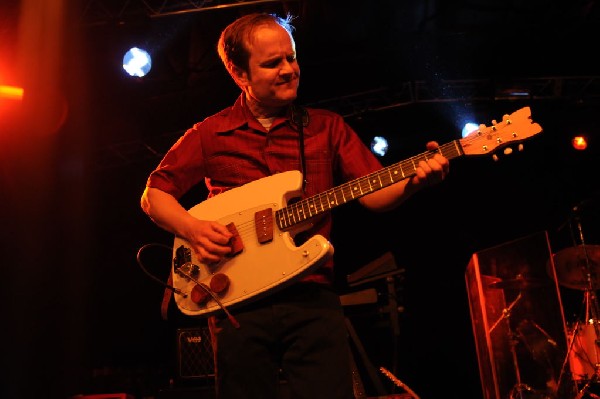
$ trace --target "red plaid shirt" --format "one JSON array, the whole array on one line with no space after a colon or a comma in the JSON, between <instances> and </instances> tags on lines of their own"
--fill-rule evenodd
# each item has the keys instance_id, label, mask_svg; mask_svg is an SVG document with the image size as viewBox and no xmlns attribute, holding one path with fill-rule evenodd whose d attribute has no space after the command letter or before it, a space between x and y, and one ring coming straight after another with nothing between
<instances>
[{"instance_id":1,"label":"red plaid shirt","mask_svg":"<svg viewBox=\"0 0 600 399\"><path fill-rule=\"evenodd\" d=\"M244 98L242 94L234 105L194 125L174 144L148 178L147 186L159 189L179 198L203 179L209 191L209 197L224 191L279 172L301 169L298 133L287 117L279 117L274 120L268 132L253 116L245 105ZM308 108L309 124L303 128L306 172L305 198L318 194L346 181L365 176L369 173L382 168L381 164L341 116L330 111ZM331 229L331 214L327 213L325 217L319 219L310 229L303 233L309 236L320 234L329 240ZM332 276L333 261L329 261L307 280L328 282Z\"/></svg>"}]
</instances>

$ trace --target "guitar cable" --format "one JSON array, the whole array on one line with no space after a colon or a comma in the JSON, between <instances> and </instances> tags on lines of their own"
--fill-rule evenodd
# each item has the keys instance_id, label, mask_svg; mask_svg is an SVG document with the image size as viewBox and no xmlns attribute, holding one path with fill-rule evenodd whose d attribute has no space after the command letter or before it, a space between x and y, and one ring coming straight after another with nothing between
<instances>
[{"instance_id":1,"label":"guitar cable","mask_svg":"<svg viewBox=\"0 0 600 399\"><path fill-rule=\"evenodd\" d=\"M178 289L171 285L165 282L148 271L141 260L141 253L146 249L152 247L159 247L167 249L172 252L172 247L163 244L157 243L149 243L151 244L146 244L141 247L140 248L137 253L136 258L138 264L142 270L146 275L160 284L164 287L186 298L187 294Z\"/></svg>"},{"instance_id":2,"label":"guitar cable","mask_svg":"<svg viewBox=\"0 0 600 399\"><path fill-rule=\"evenodd\" d=\"M153 280L157 282L167 289L168 289L186 298L188 295L184 292L158 278L148 271L141 260L141 253L146 249L152 247L159 247L167 249L172 252L173 248L163 244L157 243L150 243L142 246L138 251L136 257L137 263L145 274ZM240 328L240 324L210 288L204 284L197 281L188 276L191 279L199 285L203 290L207 292L223 311L229 320L235 328Z\"/></svg>"}]
</instances>

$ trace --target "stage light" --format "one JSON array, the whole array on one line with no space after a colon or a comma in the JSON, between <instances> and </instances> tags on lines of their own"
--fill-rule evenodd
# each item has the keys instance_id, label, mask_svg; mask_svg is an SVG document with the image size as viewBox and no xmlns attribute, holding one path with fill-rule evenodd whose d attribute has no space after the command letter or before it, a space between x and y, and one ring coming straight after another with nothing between
<instances>
[{"instance_id":1,"label":"stage light","mask_svg":"<svg viewBox=\"0 0 600 399\"><path fill-rule=\"evenodd\" d=\"M381 157L385 156L389 148L389 146L388 142L386 138L381 136L374 136L371 142L371 151L375 154Z\"/></svg>"},{"instance_id":2,"label":"stage light","mask_svg":"<svg viewBox=\"0 0 600 399\"><path fill-rule=\"evenodd\" d=\"M586 149L588 144L587 141L586 137L582 136L575 136L572 140L571 142L574 149L577 150L582 151Z\"/></svg>"},{"instance_id":3,"label":"stage light","mask_svg":"<svg viewBox=\"0 0 600 399\"><path fill-rule=\"evenodd\" d=\"M124 54L123 61L123 68L130 76L135 77L143 77L147 75L151 69L152 63L150 54L146 51L137 47L133 47Z\"/></svg>"},{"instance_id":4,"label":"stage light","mask_svg":"<svg viewBox=\"0 0 600 399\"><path fill-rule=\"evenodd\" d=\"M467 136L470 133L478 129L479 128L479 124L471 122L467 122L469 123L465 123L461 134L463 138Z\"/></svg>"},{"instance_id":5,"label":"stage light","mask_svg":"<svg viewBox=\"0 0 600 399\"><path fill-rule=\"evenodd\" d=\"M5 98L3 99L20 100L23 98L23 88L19 87L4 85L0 85L0 99Z\"/></svg>"}]
</instances>

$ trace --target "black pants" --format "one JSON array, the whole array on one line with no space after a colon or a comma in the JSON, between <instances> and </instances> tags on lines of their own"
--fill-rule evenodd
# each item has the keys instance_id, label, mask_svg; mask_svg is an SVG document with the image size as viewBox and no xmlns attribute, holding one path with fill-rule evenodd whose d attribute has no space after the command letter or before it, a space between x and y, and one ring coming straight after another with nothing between
<instances>
[{"instance_id":1,"label":"black pants","mask_svg":"<svg viewBox=\"0 0 600 399\"><path fill-rule=\"evenodd\" d=\"M241 327L237 329L225 318L213 318L210 324L214 342L217 398L222 399L239 399L243 398L270 399L281 398L280 376L284 379L292 399L354 399L349 345L343 311L338 295L326 287L313 283L298 283L290 287L232 312Z\"/></svg>"}]
</instances>

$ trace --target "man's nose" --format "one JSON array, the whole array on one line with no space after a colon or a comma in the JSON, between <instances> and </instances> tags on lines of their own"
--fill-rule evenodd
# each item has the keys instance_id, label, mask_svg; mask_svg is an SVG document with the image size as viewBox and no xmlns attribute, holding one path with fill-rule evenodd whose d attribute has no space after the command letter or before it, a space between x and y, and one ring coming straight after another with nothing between
<instances>
[{"instance_id":1,"label":"man's nose","mask_svg":"<svg viewBox=\"0 0 600 399\"><path fill-rule=\"evenodd\" d=\"M295 73L295 70L293 66L289 61L285 60L282 62L281 73L286 74L291 74Z\"/></svg>"}]
</instances>

